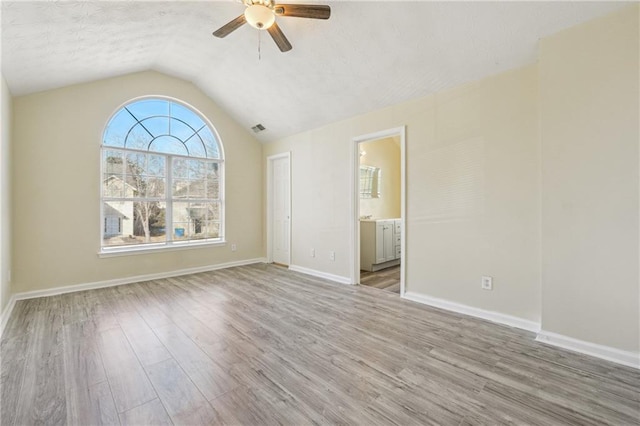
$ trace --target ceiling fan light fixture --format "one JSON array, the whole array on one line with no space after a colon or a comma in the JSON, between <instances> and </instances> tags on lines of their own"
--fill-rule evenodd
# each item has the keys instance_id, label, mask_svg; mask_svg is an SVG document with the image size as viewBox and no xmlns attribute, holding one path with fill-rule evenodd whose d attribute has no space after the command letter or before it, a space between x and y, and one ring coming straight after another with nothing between
<instances>
[{"instance_id":1,"label":"ceiling fan light fixture","mask_svg":"<svg viewBox=\"0 0 640 426\"><path fill-rule=\"evenodd\" d=\"M253 27L257 29L265 30L271 27L275 21L275 16L272 10L268 7L261 4L254 4L247 7L244 13L247 22Z\"/></svg>"}]
</instances>

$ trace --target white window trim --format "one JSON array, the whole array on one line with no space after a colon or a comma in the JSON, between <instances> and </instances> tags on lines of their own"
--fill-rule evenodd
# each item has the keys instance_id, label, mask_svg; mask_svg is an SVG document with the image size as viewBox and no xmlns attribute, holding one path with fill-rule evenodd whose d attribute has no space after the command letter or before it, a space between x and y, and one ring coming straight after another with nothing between
<instances>
[{"instance_id":1,"label":"white window trim","mask_svg":"<svg viewBox=\"0 0 640 426\"><path fill-rule=\"evenodd\" d=\"M104 258L144 254L155 253L169 251L177 251L201 248L226 246L227 242L223 237L219 239L193 240L187 241L159 243L150 243L138 245L110 247L103 247L97 254L99 258Z\"/></svg>"},{"instance_id":2,"label":"white window trim","mask_svg":"<svg viewBox=\"0 0 640 426\"><path fill-rule=\"evenodd\" d=\"M226 205L225 194L226 180L224 147L218 132L209 119L192 106L178 99L160 95L150 95L132 99L120 105L111 115L107 121L108 124L114 116L127 105L147 99L159 99L180 104L186 107L199 116L207 125L215 137L217 142L220 158L215 159L195 157L151 151L140 150L127 148L105 146L101 141L100 148L99 172L100 192L100 239L99 243L100 249L97 254L99 258L103 258L154 253L169 251L177 251L210 247L226 246ZM220 220L220 231L222 235L218 238L188 240L184 241L173 241L171 233L163 243L146 243L134 245L108 246L103 246L104 236L104 230L102 225L104 221L104 188L102 184L104 173L103 152L109 149L120 150L167 156L168 161L172 157L179 157L217 162L219 167L219 172L221 177L219 186ZM166 188L167 193L164 201L170 206L171 202L168 191L171 191L167 183ZM171 177L172 169L168 166L167 173Z\"/></svg>"}]
</instances>

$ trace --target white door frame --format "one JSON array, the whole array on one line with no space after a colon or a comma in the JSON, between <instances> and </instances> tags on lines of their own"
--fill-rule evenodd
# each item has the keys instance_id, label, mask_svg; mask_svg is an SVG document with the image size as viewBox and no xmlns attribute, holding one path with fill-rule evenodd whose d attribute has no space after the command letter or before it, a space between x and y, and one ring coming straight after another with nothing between
<instances>
[{"instance_id":1,"label":"white door frame","mask_svg":"<svg viewBox=\"0 0 640 426\"><path fill-rule=\"evenodd\" d=\"M406 218L406 126L393 128L359 136L352 139L351 154L351 171L352 181L351 188L350 231L351 273L350 280L352 284L359 284L360 280L360 228L359 224L360 210L359 187L359 168L360 164L359 147L360 143L372 141L389 137L400 136L401 170L401 256L400 281L400 295L404 297L405 291L406 251L406 234L405 230Z\"/></svg>"},{"instance_id":2,"label":"white door frame","mask_svg":"<svg viewBox=\"0 0 640 426\"><path fill-rule=\"evenodd\" d=\"M292 206L291 199L292 188L291 179L291 171L292 167L291 162L291 151L267 157L267 194L266 217L267 227L266 225L267 247L267 263L273 263L273 225L272 221L273 217L273 164L275 160L286 158L289 160L289 168L288 172L289 182L289 209L288 213L289 219L288 233L289 239L289 245L288 266L291 266L291 253L292 249L291 242L291 226L292 222L291 207Z\"/></svg>"}]
</instances>

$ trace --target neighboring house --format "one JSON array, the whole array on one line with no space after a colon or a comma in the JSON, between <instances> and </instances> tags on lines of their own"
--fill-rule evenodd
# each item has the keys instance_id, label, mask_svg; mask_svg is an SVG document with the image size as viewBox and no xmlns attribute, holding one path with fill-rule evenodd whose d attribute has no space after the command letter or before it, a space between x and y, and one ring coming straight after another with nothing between
<instances>
[{"instance_id":1,"label":"neighboring house","mask_svg":"<svg viewBox=\"0 0 640 426\"><path fill-rule=\"evenodd\" d=\"M124 235L124 225L127 224L127 228L131 228L132 232L132 216L127 216L121 211L111 205L116 203L107 203L104 207L104 238L108 238ZM126 202L124 203L117 203L121 205L126 204L130 205L131 210L133 210L133 206L131 202Z\"/></svg>"},{"instance_id":2,"label":"neighboring house","mask_svg":"<svg viewBox=\"0 0 640 426\"><path fill-rule=\"evenodd\" d=\"M191 200L204 197L205 192L209 192L206 188L205 178L202 180L182 181L177 185L173 196L175 200L173 211L173 218L175 238L178 239L185 235L190 235L192 238L200 235L203 238L214 237L218 235L220 217L218 209L207 203L189 201ZM215 199L219 197L217 184L212 190ZM183 199L184 203L176 200Z\"/></svg>"},{"instance_id":3,"label":"neighboring house","mask_svg":"<svg viewBox=\"0 0 640 426\"><path fill-rule=\"evenodd\" d=\"M134 234L134 205L133 201L107 201L103 208L103 236L105 239L119 236L128 236ZM117 196L125 198L132 198L137 192L137 190L118 176L113 175L105 179L103 183L104 193L113 196Z\"/></svg>"}]
</instances>

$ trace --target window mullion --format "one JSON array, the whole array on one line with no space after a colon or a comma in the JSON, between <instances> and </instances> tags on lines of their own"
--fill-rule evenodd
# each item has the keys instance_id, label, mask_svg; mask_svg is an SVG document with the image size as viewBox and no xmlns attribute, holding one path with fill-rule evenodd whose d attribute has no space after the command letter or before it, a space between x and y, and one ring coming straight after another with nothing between
<instances>
[{"instance_id":1,"label":"window mullion","mask_svg":"<svg viewBox=\"0 0 640 426\"><path fill-rule=\"evenodd\" d=\"M165 227L166 241L170 244L173 240L173 200L171 195L172 191L173 184L172 183L173 175L172 171L173 167L173 156L167 156L166 173L165 198L166 202L165 211Z\"/></svg>"}]
</instances>

